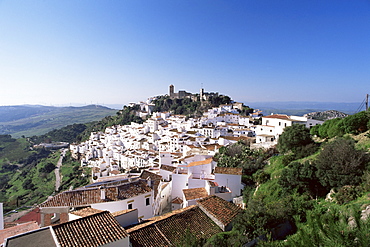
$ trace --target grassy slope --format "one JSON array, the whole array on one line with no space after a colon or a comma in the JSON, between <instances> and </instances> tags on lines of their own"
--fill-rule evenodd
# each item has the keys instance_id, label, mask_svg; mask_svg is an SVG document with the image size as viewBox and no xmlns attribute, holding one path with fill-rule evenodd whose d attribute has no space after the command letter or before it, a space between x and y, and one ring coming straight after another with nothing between
<instances>
[{"instance_id":1,"label":"grassy slope","mask_svg":"<svg viewBox=\"0 0 370 247\"><path fill-rule=\"evenodd\" d=\"M31 206L42 202L47 199L47 197L55 193L55 174L54 170L47 172L42 172L42 169L49 163L56 165L60 156L60 151L56 152L52 153L46 158L41 159L36 163L29 164L25 166L19 166L18 169L0 174L1 175L0 179L5 177L6 175L9 180L7 183L7 187L4 187L0 192L0 201L4 203L4 211L9 211L23 205ZM79 187L87 184L90 182L91 172L90 168L81 168L80 163L72 160L69 153L63 161L60 171L62 176L60 191L67 190L72 187L73 188ZM28 187L24 187L27 179L32 185Z\"/></svg>"},{"instance_id":2,"label":"grassy slope","mask_svg":"<svg viewBox=\"0 0 370 247\"><path fill-rule=\"evenodd\" d=\"M265 198L263 202L267 203L282 199L280 197L281 188L277 181L284 167L282 163L282 156L271 157L269 165L264 168L264 171L269 174L270 174L271 178L270 180L260 185L257 191L254 196L261 196ZM312 200L314 210L318 210L323 212L330 211L331 208L335 208L341 212L345 212L349 211L354 207L364 209L368 205L370 205L370 196L369 191L364 191L360 197L355 200L342 205L338 205L337 203L328 201L324 199ZM369 132L356 136L351 136L357 141L356 148L369 150L370 146L370 138L366 136ZM308 160L314 160L318 153L313 155L305 158L301 161ZM305 226L305 223L298 223L298 229L299 229ZM278 242L272 245L275 246L280 246ZM285 246L282 242L281 246ZM269 243L265 245L270 246ZM294 234L292 237L294 238Z\"/></svg>"}]
</instances>

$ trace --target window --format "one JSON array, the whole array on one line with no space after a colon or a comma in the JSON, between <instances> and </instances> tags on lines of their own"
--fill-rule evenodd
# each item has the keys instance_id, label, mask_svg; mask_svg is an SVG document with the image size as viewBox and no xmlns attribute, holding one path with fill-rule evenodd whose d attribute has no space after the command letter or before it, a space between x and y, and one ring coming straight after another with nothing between
<instances>
[{"instance_id":1,"label":"window","mask_svg":"<svg viewBox=\"0 0 370 247\"><path fill-rule=\"evenodd\" d=\"M149 206L150 204L150 198L146 198L146 206Z\"/></svg>"},{"instance_id":2,"label":"window","mask_svg":"<svg viewBox=\"0 0 370 247\"><path fill-rule=\"evenodd\" d=\"M132 203L131 203L129 204L128 205L128 209L132 209L133 207L132 208Z\"/></svg>"}]
</instances>

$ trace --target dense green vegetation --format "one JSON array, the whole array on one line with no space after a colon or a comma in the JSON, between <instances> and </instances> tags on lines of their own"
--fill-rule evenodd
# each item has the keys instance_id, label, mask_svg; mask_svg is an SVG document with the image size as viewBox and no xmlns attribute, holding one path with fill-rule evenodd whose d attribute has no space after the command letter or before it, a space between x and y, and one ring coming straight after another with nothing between
<instances>
[{"instance_id":1,"label":"dense green vegetation","mask_svg":"<svg viewBox=\"0 0 370 247\"><path fill-rule=\"evenodd\" d=\"M370 111L363 111L352 115L348 116L344 118L338 118L329 120L324 122L324 124L315 126L310 130L311 134L323 138L332 138L338 136L342 136L346 134L359 134L367 131L370 127Z\"/></svg>"},{"instance_id":2,"label":"dense green vegetation","mask_svg":"<svg viewBox=\"0 0 370 247\"><path fill-rule=\"evenodd\" d=\"M80 134L87 128L86 124L73 124L62 128L53 130L43 135L37 136L33 136L28 139L34 144L46 143L57 142L66 142L70 143L75 142Z\"/></svg>"},{"instance_id":3,"label":"dense green vegetation","mask_svg":"<svg viewBox=\"0 0 370 247\"><path fill-rule=\"evenodd\" d=\"M86 124L86 128L77 138L78 141L83 140L87 140L90 136L90 132L104 131L107 127L115 125L126 125L131 123L132 122L139 123L143 123L144 121L145 120L138 116L138 111L141 107L137 105L133 107L128 106L124 106L123 109L118 111L115 116L108 116L99 121Z\"/></svg>"},{"instance_id":4,"label":"dense green vegetation","mask_svg":"<svg viewBox=\"0 0 370 247\"><path fill-rule=\"evenodd\" d=\"M261 150L251 150L242 143L238 143L222 148L217 156L218 165L243 168L243 180L247 185L243 194L246 208L240 216L235 220L233 230L228 233L217 234L207 241L207 246L239 246L253 240L257 240L259 246L369 246L369 240L370 220L362 215L361 211L370 205L370 160L369 149L370 145L369 116L367 112L362 112L342 119L330 121L336 123L341 122L340 127L344 131L330 139L316 139L315 143L304 126L295 125L285 129L279 140L277 147L281 154L270 156L275 152L267 151L261 155ZM323 124L324 128L329 130L328 126L336 126Z\"/></svg>"},{"instance_id":5,"label":"dense green vegetation","mask_svg":"<svg viewBox=\"0 0 370 247\"><path fill-rule=\"evenodd\" d=\"M0 201L4 203L4 210L8 211L23 205L31 206L36 203L40 203L53 193L55 189L55 175L54 170L60 157L60 152L41 149L33 149L31 143L25 138L14 139L9 135L0 135ZM70 154L66 153L68 155L64 158L63 165L60 171L63 177L61 185L61 189L67 189L71 186L78 187L89 183L90 173L88 168L81 169L79 162L74 161L70 158Z\"/></svg>"},{"instance_id":6,"label":"dense green vegetation","mask_svg":"<svg viewBox=\"0 0 370 247\"><path fill-rule=\"evenodd\" d=\"M221 95L217 96L211 96L208 101L200 101L198 96L198 100L193 100L189 98L172 99L168 96L160 96L155 99L153 103L155 104L153 111L156 112L165 112L170 111L176 114L184 115L189 116L202 116L203 112L210 108L218 106L222 104L227 104L231 103L231 98L228 96Z\"/></svg>"}]
</instances>

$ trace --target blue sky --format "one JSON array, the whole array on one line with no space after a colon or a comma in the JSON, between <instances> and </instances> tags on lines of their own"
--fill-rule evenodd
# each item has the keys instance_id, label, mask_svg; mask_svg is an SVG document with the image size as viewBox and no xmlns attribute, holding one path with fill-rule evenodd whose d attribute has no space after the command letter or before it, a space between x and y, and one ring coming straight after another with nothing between
<instances>
[{"instance_id":1,"label":"blue sky","mask_svg":"<svg viewBox=\"0 0 370 247\"><path fill-rule=\"evenodd\" d=\"M248 0L240 1L218 0L172 0L164 1L144 0L93 0L33 1L0 0L0 105L31 104L58 105L97 104L126 104L143 100L151 96L167 93L169 84L175 84L175 90L198 92L202 84L206 91L218 92L231 96L234 100L243 102L282 101L361 102L370 89L370 0L324 0Z\"/></svg>"}]
</instances>

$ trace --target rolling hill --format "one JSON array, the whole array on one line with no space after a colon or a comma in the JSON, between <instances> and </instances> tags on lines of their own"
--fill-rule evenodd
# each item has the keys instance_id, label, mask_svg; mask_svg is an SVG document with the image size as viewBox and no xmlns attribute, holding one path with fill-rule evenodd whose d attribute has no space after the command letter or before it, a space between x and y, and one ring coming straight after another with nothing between
<instances>
[{"instance_id":1,"label":"rolling hill","mask_svg":"<svg viewBox=\"0 0 370 247\"><path fill-rule=\"evenodd\" d=\"M117 110L111 109L103 106L95 105L91 105L80 107L59 107L35 105L21 105L17 106L0 106L0 135L9 134L16 138L23 136L31 136L44 134L54 129L58 129L71 124L78 123L84 123L101 120L104 117L116 114Z\"/></svg>"}]
</instances>

